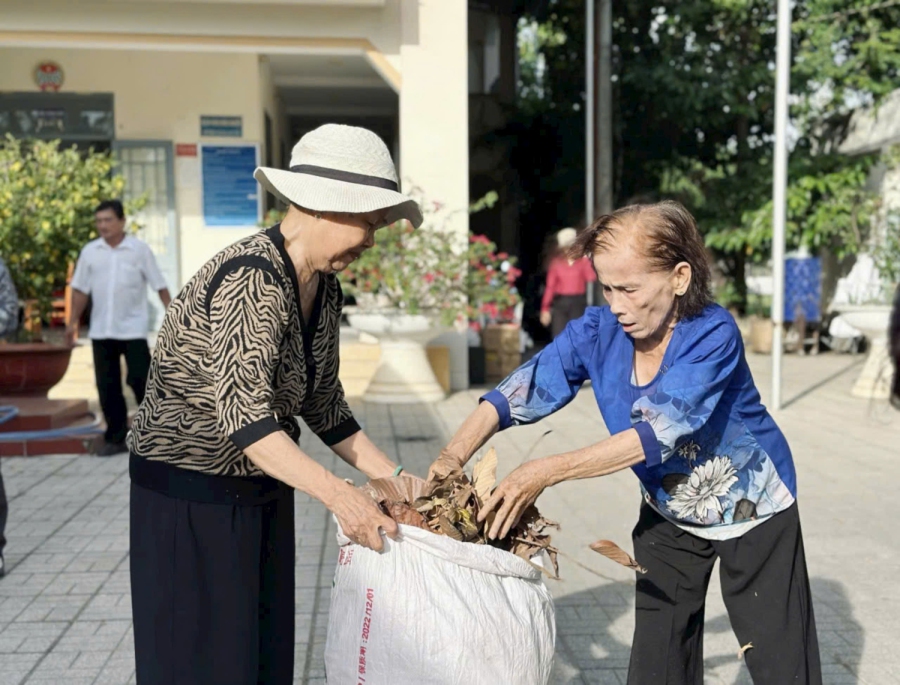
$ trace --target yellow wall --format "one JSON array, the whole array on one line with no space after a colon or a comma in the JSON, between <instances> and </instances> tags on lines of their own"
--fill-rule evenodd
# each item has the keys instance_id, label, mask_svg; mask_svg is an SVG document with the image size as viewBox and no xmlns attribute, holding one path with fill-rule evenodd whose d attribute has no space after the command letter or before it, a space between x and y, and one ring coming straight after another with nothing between
<instances>
[{"instance_id":1,"label":"yellow wall","mask_svg":"<svg viewBox=\"0 0 900 685\"><path fill-rule=\"evenodd\" d=\"M64 92L110 92L114 94L116 138L122 140L166 140L174 143L261 142L264 128L258 57L254 54L200 53L39 48L0 48L0 91L36 91L31 72L43 60L57 61L65 72ZM207 229L203 223L201 190L196 181L200 178L185 167L191 160L175 159L176 207L179 223L181 286L215 252L256 229ZM243 138L200 138L200 115L239 116L243 118Z\"/></svg>"}]
</instances>

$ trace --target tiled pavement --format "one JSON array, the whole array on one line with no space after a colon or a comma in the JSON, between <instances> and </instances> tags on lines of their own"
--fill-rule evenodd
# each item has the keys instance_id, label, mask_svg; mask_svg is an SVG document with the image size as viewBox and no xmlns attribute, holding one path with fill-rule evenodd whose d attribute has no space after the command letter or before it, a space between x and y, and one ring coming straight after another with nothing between
<instances>
[{"instance_id":1,"label":"tiled pavement","mask_svg":"<svg viewBox=\"0 0 900 685\"><path fill-rule=\"evenodd\" d=\"M859 366L854 358L830 355L813 358L787 357L785 396L793 402L778 416L796 454L801 492L800 500L827 684L900 684L900 657L894 643L900 628L900 592L896 588L900 557L889 497L900 471L900 417L884 406L850 398L848 392ZM0 685L39 684L116 684L134 682L127 533L128 476L126 458L58 457L4 460L2 466L10 501L7 558L10 574L0 581ZM632 629L633 576L586 549L589 542L604 536L627 546L640 499L632 475L624 473L601 480L562 484L541 498L543 513L564 523L556 541L566 555L561 564L563 580L548 583L557 599L558 635L555 683L624 684ZM319 504L297 495L297 594L296 683L323 683L323 653L331 579L337 551L331 519ZM356 408L370 437L414 472L423 473L445 437L474 405L474 390L433 406L393 407L361 405ZM539 425L509 431L495 439L504 473L528 456L538 457L583 445L606 435L588 389L566 410ZM705 643L707 684L749 684L714 579L708 605ZM304 438L303 447L339 475L352 478L353 472L312 438ZM750 359L766 398L768 358Z\"/></svg>"}]
</instances>

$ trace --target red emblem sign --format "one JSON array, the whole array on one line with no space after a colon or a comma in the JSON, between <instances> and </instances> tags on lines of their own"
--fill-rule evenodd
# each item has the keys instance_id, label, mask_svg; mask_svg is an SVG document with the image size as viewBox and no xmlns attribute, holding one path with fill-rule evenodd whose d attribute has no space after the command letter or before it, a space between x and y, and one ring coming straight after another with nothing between
<instances>
[{"instance_id":1,"label":"red emblem sign","mask_svg":"<svg viewBox=\"0 0 900 685\"><path fill-rule=\"evenodd\" d=\"M35 81L41 91L58 91L63 84L64 78L64 74L62 69L58 63L48 61L40 63L35 69L34 75Z\"/></svg>"}]
</instances>

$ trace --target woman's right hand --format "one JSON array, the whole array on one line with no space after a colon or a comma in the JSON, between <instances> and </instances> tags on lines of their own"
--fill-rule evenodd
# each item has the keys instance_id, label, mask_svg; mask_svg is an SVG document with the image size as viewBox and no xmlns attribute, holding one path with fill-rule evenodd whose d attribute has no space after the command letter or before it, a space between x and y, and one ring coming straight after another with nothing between
<instances>
[{"instance_id":1,"label":"woman's right hand","mask_svg":"<svg viewBox=\"0 0 900 685\"><path fill-rule=\"evenodd\" d=\"M545 327L549 327L552 319L550 311L540 312L540 323Z\"/></svg>"},{"instance_id":2,"label":"woman's right hand","mask_svg":"<svg viewBox=\"0 0 900 685\"><path fill-rule=\"evenodd\" d=\"M441 451L437 460L433 462L429 469L427 479L428 481L445 479L450 475L463 469L464 461L456 455L445 449Z\"/></svg>"},{"instance_id":3,"label":"woman's right hand","mask_svg":"<svg viewBox=\"0 0 900 685\"><path fill-rule=\"evenodd\" d=\"M399 535L399 528L397 523L381 511L371 496L347 483L347 488L335 502L331 509L338 521L345 536L355 543L369 548L377 552L381 552L383 548L382 531L392 539L397 539Z\"/></svg>"}]
</instances>

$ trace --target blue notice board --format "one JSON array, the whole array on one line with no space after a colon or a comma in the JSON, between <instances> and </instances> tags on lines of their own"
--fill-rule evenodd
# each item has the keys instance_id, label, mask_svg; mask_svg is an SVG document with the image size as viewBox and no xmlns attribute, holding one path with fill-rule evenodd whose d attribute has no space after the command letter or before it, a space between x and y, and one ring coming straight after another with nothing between
<instances>
[{"instance_id":1,"label":"blue notice board","mask_svg":"<svg viewBox=\"0 0 900 685\"><path fill-rule=\"evenodd\" d=\"M258 150L256 145L233 145L227 146L201 145L203 205L204 220L207 226L257 226L260 216L260 198L258 186L253 174L258 162Z\"/></svg>"},{"instance_id":2,"label":"blue notice board","mask_svg":"<svg viewBox=\"0 0 900 685\"><path fill-rule=\"evenodd\" d=\"M798 257L785 259L785 280L784 321L789 322L795 321L798 313L802 311L804 318L810 322L817 322L821 320L821 290L822 272L820 259L813 257Z\"/></svg>"}]
</instances>

